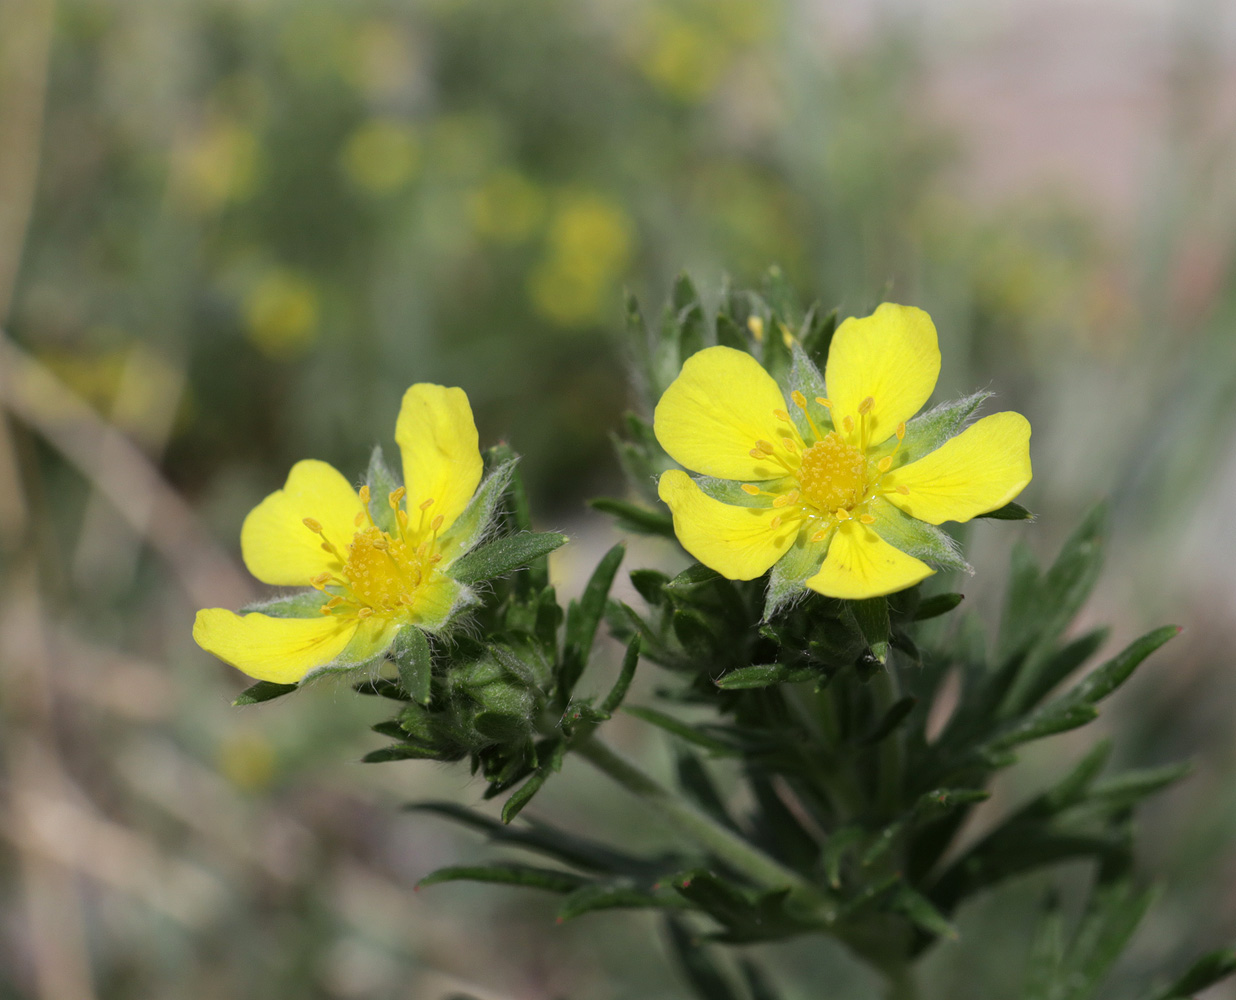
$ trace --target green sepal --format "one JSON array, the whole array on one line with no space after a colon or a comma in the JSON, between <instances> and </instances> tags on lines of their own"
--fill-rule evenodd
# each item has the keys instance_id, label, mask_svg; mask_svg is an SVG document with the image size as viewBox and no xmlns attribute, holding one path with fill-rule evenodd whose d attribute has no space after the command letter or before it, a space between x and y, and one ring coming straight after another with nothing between
<instances>
[{"instance_id":1,"label":"green sepal","mask_svg":"<svg viewBox=\"0 0 1236 1000\"><path fill-rule=\"evenodd\" d=\"M266 681L259 681L245 689L231 704L236 707L261 703L283 696L297 690L299 684L282 684Z\"/></svg>"},{"instance_id":2,"label":"green sepal","mask_svg":"<svg viewBox=\"0 0 1236 1000\"><path fill-rule=\"evenodd\" d=\"M769 508L772 504L772 498L764 495L752 495L742 489L743 483L736 481L706 476L695 476L694 481L704 494L711 498L733 506L756 508ZM749 483L764 492L779 493L787 488L785 477Z\"/></svg>"},{"instance_id":3,"label":"green sepal","mask_svg":"<svg viewBox=\"0 0 1236 1000\"><path fill-rule=\"evenodd\" d=\"M818 367L826 364L829 348L838 323L839 313L838 309L834 308L826 313L821 313L819 303L814 303L803 321L799 338L804 352L811 361Z\"/></svg>"},{"instance_id":4,"label":"green sepal","mask_svg":"<svg viewBox=\"0 0 1236 1000\"><path fill-rule=\"evenodd\" d=\"M818 572L826 556L832 537L831 530L822 541L812 542L810 530L800 530L795 540L788 550L772 567L765 599L763 619L766 623L807 591L805 581Z\"/></svg>"},{"instance_id":5,"label":"green sepal","mask_svg":"<svg viewBox=\"0 0 1236 1000\"><path fill-rule=\"evenodd\" d=\"M525 532L501 538L477 548L456 560L444 572L459 583L470 584L496 578L523 567L547 555L568 541L567 536L549 532Z\"/></svg>"},{"instance_id":6,"label":"green sepal","mask_svg":"<svg viewBox=\"0 0 1236 1000\"><path fill-rule=\"evenodd\" d=\"M431 694L432 666L432 653L425 632L412 624L401 629L392 647L390 654L397 667L401 685L413 700L421 704L428 704Z\"/></svg>"},{"instance_id":7,"label":"green sepal","mask_svg":"<svg viewBox=\"0 0 1236 1000\"><path fill-rule=\"evenodd\" d=\"M1017 521L1032 521L1036 520L1036 515L1018 503L1010 501L1001 507L974 516L978 518Z\"/></svg>"},{"instance_id":8,"label":"green sepal","mask_svg":"<svg viewBox=\"0 0 1236 1000\"><path fill-rule=\"evenodd\" d=\"M982 391L955 401L941 404L909 421L906 427L906 435L894 458L893 467L897 468L913 462L935 450L963 429L966 424L983 403L993 393ZM873 450L871 457L877 459L892 452L896 445L896 438L890 438L883 447Z\"/></svg>"},{"instance_id":9,"label":"green sepal","mask_svg":"<svg viewBox=\"0 0 1236 1000\"><path fill-rule=\"evenodd\" d=\"M358 628L351 641L335 659L311 670L301 680L301 686L329 674L350 672L361 668L377 668L405 623L390 619L379 619L376 615Z\"/></svg>"},{"instance_id":10,"label":"green sepal","mask_svg":"<svg viewBox=\"0 0 1236 1000\"><path fill-rule=\"evenodd\" d=\"M569 894L557 914L557 919L562 922L596 911L619 908L626 909L639 908L690 909L692 905L678 894L665 890L659 891L640 888L628 882L614 883L593 883L585 885Z\"/></svg>"},{"instance_id":11,"label":"green sepal","mask_svg":"<svg viewBox=\"0 0 1236 1000\"><path fill-rule=\"evenodd\" d=\"M486 477L461 515L440 538L438 548L445 562L457 559L475 547L484 537L494 522L497 511L515 470L518 459L514 458L502 462Z\"/></svg>"},{"instance_id":12,"label":"green sepal","mask_svg":"<svg viewBox=\"0 0 1236 1000\"><path fill-rule=\"evenodd\" d=\"M956 608L965 599L963 594L952 592L929 596L922 600L914 612L912 618L915 622L928 620L945 614Z\"/></svg>"},{"instance_id":13,"label":"green sepal","mask_svg":"<svg viewBox=\"0 0 1236 1000\"><path fill-rule=\"evenodd\" d=\"M322 605L331 598L331 594L316 590L306 590L269 600L250 603L239 610L238 614L259 613L276 618L314 618L320 616Z\"/></svg>"},{"instance_id":14,"label":"green sepal","mask_svg":"<svg viewBox=\"0 0 1236 1000\"><path fill-rule=\"evenodd\" d=\"M817 398L826 398L827 394L824 379L818 368L801 345L795 342L791 348L792 362L788 378L790 389L800 391L806 399L806 414L787 397L787 410L804 441L811 443L816 439L807 418L808 414L822 434L826 434L834 429L830 410L816 402Z\"/></svg>"},{"instance_id":15,"label":"green sepal","mask_svg":"<svg viewBox=\"0 0 1236 1000\"><path fill-rule=\"evenodd\" d=\"M390 506L389 495L400 486L400 481L386 464L381 446L375 446L372 451L366 476L366 482L370 490L369 513L376 526L388 534L394 536L398 534L398 526L394 509Z\"/></svg>"},{"instance_id":16,"label":"green sepal","mask_svg":"<svg viewBox=\"0 0 1236 1000\"><path fill-rule=\"evenodd\" d=\"M902 551L943 570L960 571L972 574L973 570L960 554L956 542L946 533L937 527L909 516L883 497L874 497L867 505L868 512L875 520L871 527L885 541Z\"/></svg>"}]
</instances>

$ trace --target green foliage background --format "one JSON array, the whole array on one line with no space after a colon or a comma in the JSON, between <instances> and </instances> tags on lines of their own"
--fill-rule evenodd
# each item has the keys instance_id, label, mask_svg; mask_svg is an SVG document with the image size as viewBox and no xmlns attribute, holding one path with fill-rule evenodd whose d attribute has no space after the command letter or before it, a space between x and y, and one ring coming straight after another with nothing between
<instances>
[{"instance_id":1,"label":"green foliage background","mask_svg":"<svg viewBox=\"0 0 1236 1000\"><path fill-rule=\"evenodd\" d=\"M861 315L885 297L926 307L939 326L945 362L940 399L988 384L1035 426L1036 478L1025 498L1039 523L976 527L970 540L975 613L991 622L1014 536L1046 557L1096 498L1110 495L1114 517L1108 567L1089 621L1114 621L1113 649L1166 618L1187 632L1113 702L1108 714L1119 763L1146 767L1196 754L1197 774L1144 811L1147 873L1162 878L1164 896L1121 973L1128 980L1232 938L1236 752L1232 742L1230 507L1236 413L1236 313L1230 132L1209 132L1208 21L1182 21L1157 173L1147 181L1142 214L1115 227L1073 191L1027 191L997 203L970 196L965 135L927 113L922 32L902 21L850 43L810 4L737 0L428 0L418 3L322 0L15 0L0 12L0 155L40 154L25 246L5 223L0 265L19 265L4 333L65 392L48 392L15 353L3 355L4 398L23 398L0 447L0 753L6 804L0 815L0 996L442 997L678 997L684 992L650 918L606 913L556 928L552 901L470 887L410 888L431 869L484 856L477 841L395 807L410 798L479 799L463 772L420 763L358 768L381 708L327 688L242 711L228 707L245 680L192 647L188 624L205 588L225 607L246 596L234 565L240 519L303 456L359 474L374 440L389 443L400 393L417 379L465 386L487 444L506 439L521 454L539 528L566 530L577 542L553 566L566 592L575 590L613 538L582 500L622 488L608 439L629 402L619 341L624 285L655 306L684 267L714 301L725 277L754 286L774 261L801 295ZM957 915L963 941L932 953L927 995L997 997L1020 982L1041 882L1016 883ZM115 454L94 445L75 400L134 440L192 509L192 530L150 547L164 514L156 504L140 533L102 497ZM534 804L561 825L653 847L662 833L620 796L570 767ZM838 950L788 944L756 951L803 996L869 997L876 986ZM1057 780L1081 753L1065 739L1022 760L984 809L997 818ZM631 751L668 774L668 751L622 720ZM678 568L672 549L649 546L629 562ZM0 170L0 207L20 210L23 190ZM40 18L51 24L44 71L17 72L37 57ZM89 462L67 463L58 433L84 442Z\"/></svg>"}]
</instances>

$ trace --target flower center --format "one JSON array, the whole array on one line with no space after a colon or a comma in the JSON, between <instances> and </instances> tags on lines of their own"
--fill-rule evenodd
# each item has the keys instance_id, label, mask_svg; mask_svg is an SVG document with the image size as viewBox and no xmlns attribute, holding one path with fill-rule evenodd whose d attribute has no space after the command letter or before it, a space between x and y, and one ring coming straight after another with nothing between
<instances>
[{"instance_id":1,"label":"flower center","mask_svg":"<svg viewBox=\"0 0 1236 1000\"><path fill-rule=\"evenodd\" d=\"M304 518L305 526L323 538L322 548L336 557L342 565L341 574L323 573L309 581L315 588L334 595L322 607L322 613L366 618L374 614L390 614L412 608L418 590L428 581L442 557L436 550L438 532L444 522L440 514L425 524L426 513L434 501L430 500L421 505L421 523L415 532L409 530L409 514L399 506L406 492L402 487L392 492L388 499L396 517L397 531L393 536L377 526L369 513L370 488L363 486L360 492L362 508L356 519L356 531L344 554L324 535L322 525L313 518Z\"/></svg>"},{"instance_id":2,"label":"flower center","mask_svg":"<svg viewBox=\"0 0 1236 1000\"><path fill-rule=\"evenodd\" d=\"M831 512L841 508L848 509L856 505L866 491L866 458L863 452L846 442L840 434L834 431L825 435L803 451L796 475L802 495L821 511Z\"/></svg>"}]
</instances>

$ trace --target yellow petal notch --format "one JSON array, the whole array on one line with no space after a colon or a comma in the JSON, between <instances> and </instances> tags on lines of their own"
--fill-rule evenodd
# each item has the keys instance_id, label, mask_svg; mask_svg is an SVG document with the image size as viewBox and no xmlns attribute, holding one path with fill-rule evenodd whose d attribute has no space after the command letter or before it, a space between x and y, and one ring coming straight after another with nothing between
<instances>
[{"instance_id":1,"label":"yellow petal notch","mask_svg":"<svg viewBox=\"0 0 1236 1000\"><path fill-rule=\"evenodd\" d=\"M663 474L659 482L659 495L672 511L675 532L683 547L700 562L729 579L736 580L754 579L764 573L789 549L797 532L797 521L783 517L783 511L776 508L741 507L724 503L707 496L690 477L680 470L672 470Z\"/></svg>"},{"instance_id":2,"label":"yellow petal notch","mask_svg":"<svg viewBox=\"0 0 1236 1000\"><path fill-rule=\"evenodd\" d=\"M780 387L749 353L718 345L702 350L688 358L678 376L665 392L654 411L654 430L659 443L676 462L698 473L732 480L757 481L784 475L787 470L766 458L750 454L760 441L777 441L787 427L775 415L786 406Z\"/></svg>"},{"instance_id":3,"label":"yellow petal notch","mask_svg":"<svg viewBox=\"0 0 1236 1000\"><path fill-rule=\"evenodd\" d=\"M935 572L923 562L901 551L879 537L870 527L854 520L844 520L837 528L820 571L805 582L808 587L828 597L858 600L890 594L910 587Z\"/></svg>"},{"instance_id":4,"label":"yellow petal notch","mask_svg":"<svg viewBox=\"0 0 1236 1000\"><path fill-rule=\"evenodd\" d=\"M420 382L408 389L404 396L396 426L396 439L401 451L407 498L406 508L414 531L419 516L424 513L427 524L440 515L439 532L446 531L464 510L475 492L482 476L483 464L479 449L478 435L468 398L462 389Z\"/></svg>"},{"instance_id":5,"label":"yellow petal notch","mask_svg":"<svg viewBox=\"0 0 1236 1000\"><path fill-rule=\"evenodd\" d=\"M825 371L825 380L836 426L848 418L853 421L855 435L866 434L860 447L877 446L895 433L899 424L908 420L922 408L935 388L941 365L936 329L926 311L885 302L866 318L847 318L838 328L831 343Z\"/></svg>"},{"instance_id":6,"label":"yellow petal notch","mask_svg":"<svg viewBox=\"0 0 1236 1000\"><path fill-rule=\"evenodd\" d=\"M249 513L241 528L241 546L243 559L250 572L264 583L280 586L309 586L312 578L324 572L338 572L343 562L334 552L343 553L343 559L356 527L354 518L362 510L359 497L348 481L329 464L315 460L304 460L293 465L283 489L271 494ZM324 544L334 546L335 552L323 548Z\"/></svg>"},{"instance_id":7,"label":"yellow petal notch","mask_svg":"<svg viewBox=\"0 0 1236 1000\"><path fill-rule=\"evenodd\" d=\"M200 647L256 679L285 684L298 682L308 673L335 660L349 644L358 627L357 620L328 615L311 618L274 618L257 612L240 616L228 610L215 608L198 611L192 635Z\"/></svg>"},{"instance_id":8,"label":"yellow petal notch","mask_svg":"<svg viewBox=\"0 0 1236 1000\"><path fill-rule=\"evenodd\" d=\"M1032 479L1032 470L1029 452L1030 426L1025 417L1015 412L1007 411L984 417L921 459L886 474L881 483L888 500L910 516L935 525L949 520L963 522L979 514L999 508L1017 496Z\"/></svg>"}]
</instances>

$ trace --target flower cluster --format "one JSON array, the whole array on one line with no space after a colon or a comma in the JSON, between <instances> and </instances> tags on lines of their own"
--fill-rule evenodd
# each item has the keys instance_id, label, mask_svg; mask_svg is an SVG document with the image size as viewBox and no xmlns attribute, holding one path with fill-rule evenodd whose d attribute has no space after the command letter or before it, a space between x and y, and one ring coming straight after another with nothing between
<instances>
[{"instance_id":1,"label":"flower cluster","mask_svg":"<svg viewBox=\"0 0 1236 1000\"><path fill-rule=\"evenodd\" d=\"M719 345L692 354L655 409L656 439L673 460L699 476L672 469L661 476L658 495L671 509L676 536L692 556L729 579L749 580L773 569L770 611L805 586L830 597L860 599L884 595L915 585L934 571L918 554L950 567L958 562L951 542L933 526L949 521L963 522L1007 504L1030 482L1029 423L1020 413L1004 412L984 417L952 436L981 400L981 395L912 419L932 394L941 368L937 334L929 315L919 309L884 303L869 317L847 319L833 335L824 376L796 345L788 393L746 352Z\"/></svg>"}]
</instances>

